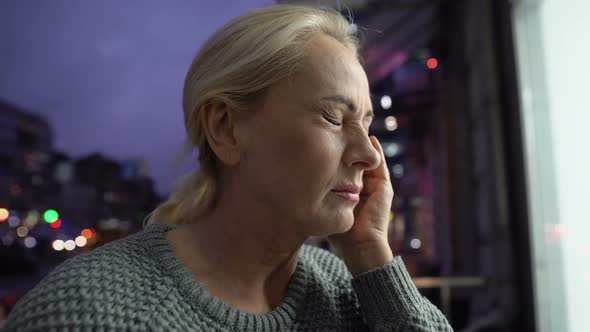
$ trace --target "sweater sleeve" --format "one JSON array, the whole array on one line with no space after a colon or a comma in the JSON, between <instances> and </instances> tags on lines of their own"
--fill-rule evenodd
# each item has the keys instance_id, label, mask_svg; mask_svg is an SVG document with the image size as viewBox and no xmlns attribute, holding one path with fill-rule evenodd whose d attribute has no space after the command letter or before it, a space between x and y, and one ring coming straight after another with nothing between
<instances>
[{"instance_id":1,"label":"sweater sleeve","mask_svg":"<svg viewBox=\"0 0 590 332\"><path fill-rule=\"evenodd\" d=\"M379 268L361 274L352 279L352 285L357 296L363 314L367 323L372 331L437 331L454 331L442 313L431 303L421 295L413 283L400 256L396 256L391 262Z\"/></svg>"}]
</instances>

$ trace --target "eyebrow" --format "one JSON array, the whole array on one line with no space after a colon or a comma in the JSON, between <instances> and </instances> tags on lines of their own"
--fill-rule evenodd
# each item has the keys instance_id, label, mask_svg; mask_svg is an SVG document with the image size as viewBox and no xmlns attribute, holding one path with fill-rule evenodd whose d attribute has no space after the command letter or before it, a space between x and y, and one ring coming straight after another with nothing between
<instances>
[{"instance_id":1,"label":"eyebrow","mask_svg":"<svg viewBox=\"0 0 590 332\"><path fill-rule=\"evenodd\" d=\"M325 101L330 101L338 103L345 105L350 112L356 112L359 110L358 109L353 101L349 98L345 96L341 95L332 95L334 96L329 96L321 98L322 101L327 100ZM373 110L369 109L366 114L365 117L374 117L374 113Z\"/></svg>"}]
</instances>

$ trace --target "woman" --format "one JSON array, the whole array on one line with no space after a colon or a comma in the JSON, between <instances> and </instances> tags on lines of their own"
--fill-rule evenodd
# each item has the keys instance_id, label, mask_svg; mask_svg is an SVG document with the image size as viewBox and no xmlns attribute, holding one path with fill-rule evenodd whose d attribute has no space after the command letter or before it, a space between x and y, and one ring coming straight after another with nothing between
<instances>
[{"instance_id":1,"label":"woman","mask_svg":"<svg viewBox=\"0 0 590 332\"><path fill-rule=\"evenodd\" d=\"M335 12L296 6L280 5L252 11L229 22L206 43L192 64L185 80L183 103L185 124L190 142L199 150L200 169L183 180L175 193L154 211L144 231L71 259L57 268L21 300L9 318L8 328L18 330L83 329L187 331L448 331L452 330L442 314L417 292L399 257L394 257L387 241L388 219L393 193L381 145L368 131L373 116L367 79L358 59L357 41L346 20ZM341 257L303 243L311 236L327 237Z\"/></svg>"}]
</instances>

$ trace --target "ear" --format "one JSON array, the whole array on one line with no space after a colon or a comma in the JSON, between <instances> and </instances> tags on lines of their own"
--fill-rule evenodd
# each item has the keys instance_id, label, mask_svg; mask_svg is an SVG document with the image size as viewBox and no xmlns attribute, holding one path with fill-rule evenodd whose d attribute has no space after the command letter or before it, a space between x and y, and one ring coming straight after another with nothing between
<instances>
[{"instance_id":1,"label":"ear","mask_svg":"<svg viewBox=\"0 0 590 332\"><path fill-rule=\"evenodd\" d=\"M209 145L219 160L226 165L234 165L240 161L240 154L236 138L235 139L236 122L237 118L234 112L224 103L220 101L211 101L203 106L200 111L201 121L205 135L206 135Z\"/></svg>"}]
</instances>

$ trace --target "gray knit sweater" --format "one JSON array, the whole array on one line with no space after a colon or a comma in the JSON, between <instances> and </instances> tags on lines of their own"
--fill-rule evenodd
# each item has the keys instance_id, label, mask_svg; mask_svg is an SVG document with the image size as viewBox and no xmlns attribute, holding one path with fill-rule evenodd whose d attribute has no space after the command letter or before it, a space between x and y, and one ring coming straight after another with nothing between
<instances>
[{"instance_id":1,"label":"gray knit sweater","mask_svg":"<svg viewBox=\"0 0 590 332\"><path fill-rule=\"evenodd\" d=\"M247 313L219 300L198 283L175 255L164 234L174 226L153 223L140 232L70 259L56 268L38 285L21 299L10 314L5 327L8 331L237 331L453 331L439 310L419 294L399 257L379 268L352 278L342 260L328 251L306 245L300 250L296 270L289 284L286 296L281 304L268 314L255 314Z\"/></svg>"}]
</instances>

